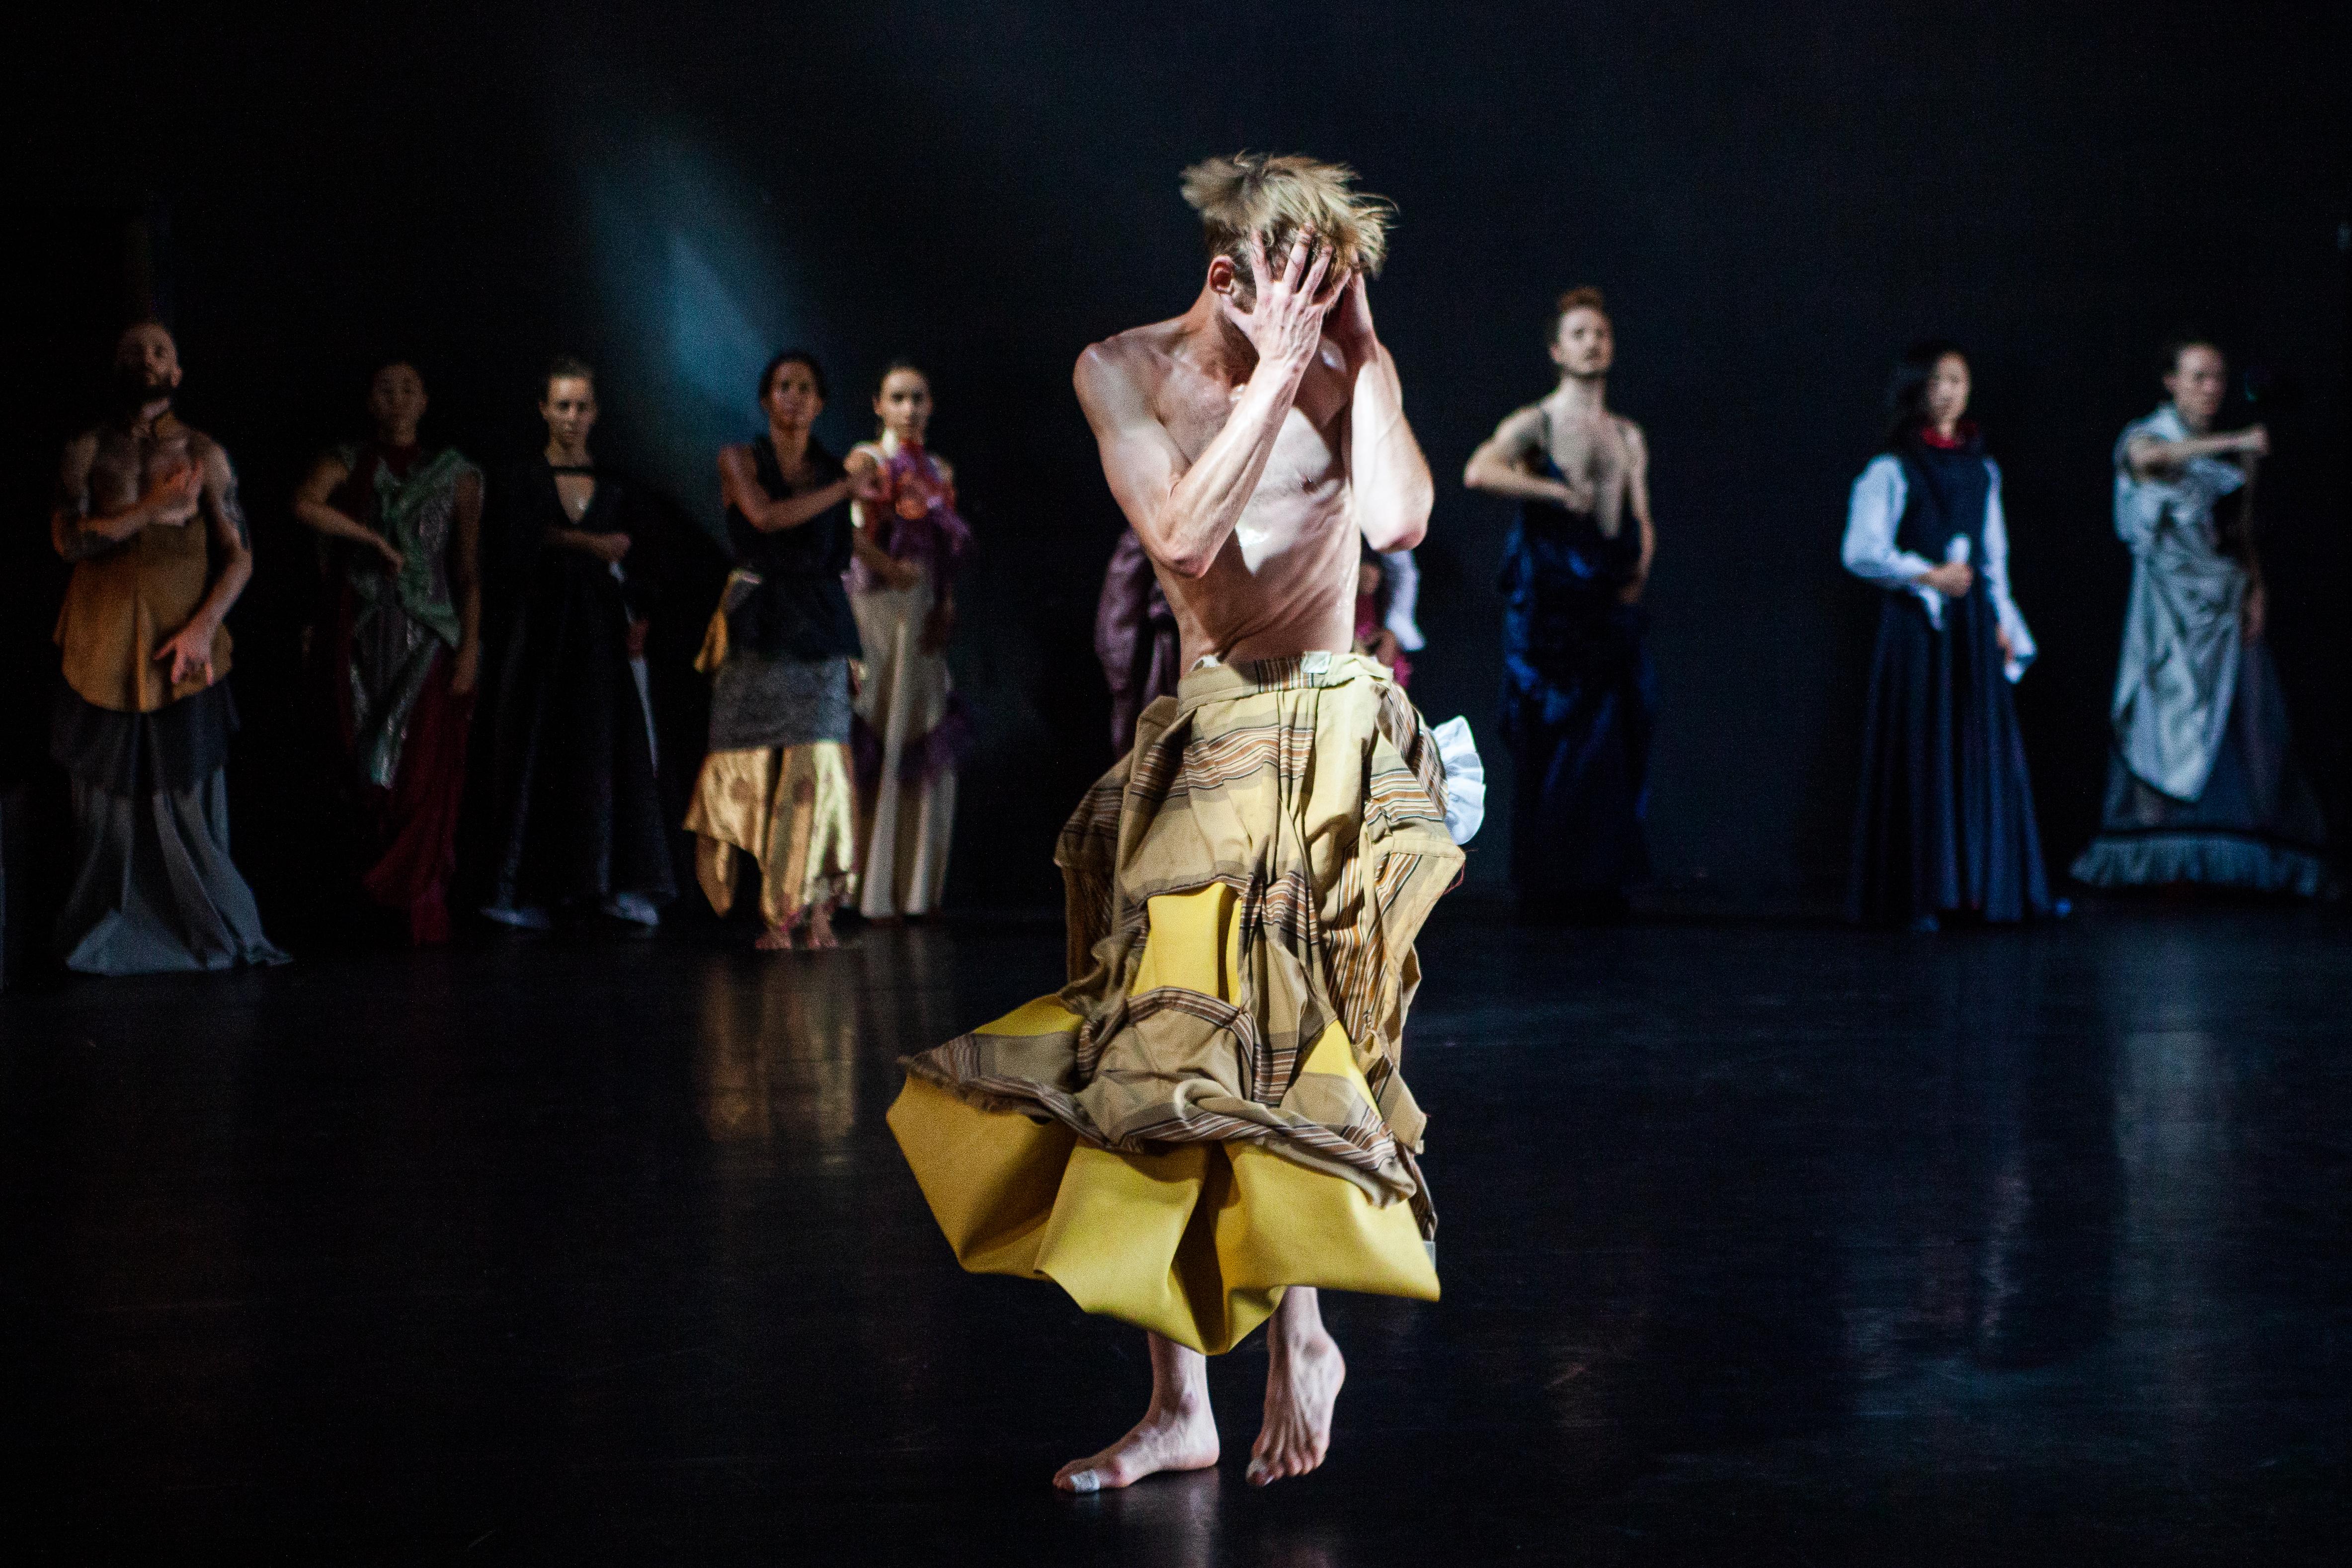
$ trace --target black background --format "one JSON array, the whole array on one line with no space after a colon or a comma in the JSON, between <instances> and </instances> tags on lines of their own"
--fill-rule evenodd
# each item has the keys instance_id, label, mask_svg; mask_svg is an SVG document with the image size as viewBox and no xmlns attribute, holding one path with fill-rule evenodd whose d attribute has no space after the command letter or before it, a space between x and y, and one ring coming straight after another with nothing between
<instances>
[{"instance_id":1,"label":"black background","mask_svg":"<svg viewBox=\"0 0 2352 1568\"><path fill-rule=\"evenodd\" d=\"M2279 388L2263 489L2275 637L2304 753L2339 826L2347 814L2347 58L2333 5L1810 5L1201 6L1101 3L726 6L686 4L428 6L248 24L177 7L84 7L66 37L18 55L15 145L26 282L10 310L6 756L19 774L39 751L44 645L58 572L39 547L57 444L81 421L125 300L125 256L150 256L189 368L183 409L231 449L257 522L258 575L234 620L247 731L237 787L239 847L268 899L303 874L282 759L312 554L285 514L289 488L321 446L361 430L362 381L377 355L414 356L436 400L427 430L488 459L532 450L536 372L558 350L585 354L603 371L598 455L664 486L697 521L716 524L715 447L755 429L751 374L775 346L814 346L836 383L820 434L837 448L866 433L871 374L899 353L933 371L936 447L955 461L984 552L964 588L958 674L980 717L983 747L965 779L951 896L969 908L1050 901L1052 832L1108 749L1088 623L1118 521L1066 378L1087 342L1184 309L1200 283L1198 234L1174 187L1186 162L1245 146L1347 160L1402 214L1374 309L1441 487L1424 560L1421 704L1491 734L1503 510L1459 488L1466 454L1505 413L1547 390L1546 302L1572 283L1608 290L1621 347L1612 401L1649 430L1662 544L1652 597L1664 702L1652 835L1665 887L1758 900L1831 884L1842 873L1874 598L1836 564L1846 487L1874 446L1885 369L1907 340L1948 333L1970 348L1988 438L2005 467L2017 595L2043 650L2019 693L2050 854L2063 865L2094 828L2128 559L2108 525L2108 449L2120 425L2156 405L2155 343L2194 323ZM1473 854L1473 879L1500 878L1500 834ZM707 605L676 607L689 648Z\"/></svg>"}]
</instances>

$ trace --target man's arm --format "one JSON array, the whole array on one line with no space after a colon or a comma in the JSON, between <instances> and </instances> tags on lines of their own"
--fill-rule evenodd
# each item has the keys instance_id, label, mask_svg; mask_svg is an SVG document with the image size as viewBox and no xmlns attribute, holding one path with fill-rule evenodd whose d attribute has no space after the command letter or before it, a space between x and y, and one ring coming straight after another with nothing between
<instances>
[{"instance_id":1,"label":"man's arm","mask_svg":"<svg viewBox=\"0 0 2352 1568\"><path fill-rule=\"evenodd\" d=\"M1433 501L1433 479L1402 409L1401 381L1391 355L1379 341L1372 322L1365 280L1360 273L1352 276L1331 319L1331 332L1345 359L1351 388L1349 409L1349 470L1353 504L1359 527L1372 549L1382 552L1412 548L1423 539Z\"/></svg>"},{"instance_id":2,"label":"man's arm","mask_svg":"<svg viewBox=\"0 0 2352 1568\"><path fill-rule=\"evenodd\" d=\"M1531 406L1518 410L1502 421L1491 437L1475 450L1465 468L1464 483L1468 489L1513 500L1532 500L1569 505L1573 497L1566 484L1530 471L1529 457L1540 449L1543 417L1539 408Z\"/></svg>"},{"instance_id":3,"label":"man's arm","mask_svg":"<svg viewBox=\"0 0 2352 1568\"><path fill-rule=\"evenodd\" d=\"M1270 277L1260 239L1253 235L1251 257L1255 296L1245 328L1258 354L1257 363L1222 430L1190 465L1154 413L1140 378L1118 351L1098 343L1082 353L1073 375L1079 399L1096 435L1109 487L1151 557L1173 571L1196 579L1210 571L1254 494L1302 378L1320 346L1323 319L1346 279L1328 280L1328 253L1317 253L1309 264L1307 236L1302 231L1279 278Z\"/></svg>"},{"instance_id":4,"label":"man's arm","mask_svg":"<svg viewBox=\"0 0 2352 1568\"><path fill-rule=\"evenodd\" d=\"M175 688L194 669L202 668L207 686L216 679L212 658L214 636L251 576L252 565L249 533L239 497L236 478L223 448L206 440L200 450L195 470L202 477L199 506L221 563L211 588L189 621L158 649L154 658L169 664L169 680Z\"/></svg>"},{"instance_id":5,"label":"man's arm","mask_svg":"<svg viewBox=\"0 0 2352 1568\"><path fill-rule=\"evenodd\" d=\"M1645 437L1637 424L1622 418L1618 422L1629 458L1628 500L1639 529L1640 553L1634 575L1620 595L1625 603L1637 603L1645 587L1654 557L1656 542L1647 477L1648 458Z\"/></svg>"},{"instance_id":6,"label":"man's arm","mask_svg":"<svg viewBox=\"0 0 2352 1568\"><path fill-rule=\"evenodd\" d=\"M198 493L202 477L194 468L183 468L160 480L131 506L116 513L93 515L89 509L89 477L98 449L96 437L80 437L67 447L61 465L58 500L50 520L53 548L69 564L97 555L132 537L160 517L188 503Z\"/></svg>"}]
</instances>

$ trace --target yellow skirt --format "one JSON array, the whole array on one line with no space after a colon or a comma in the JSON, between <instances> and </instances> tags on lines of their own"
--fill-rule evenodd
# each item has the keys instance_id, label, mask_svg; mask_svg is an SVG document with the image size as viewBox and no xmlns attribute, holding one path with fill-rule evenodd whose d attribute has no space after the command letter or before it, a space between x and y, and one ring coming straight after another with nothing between
<instances>
[{"instance_id":1,"label":"yellow skirt","mask_svg":"<svg viewBox=\"0 0 2352 1568\"><path fill-rule=\"evenodd\" d=\"M1273 1313L1285 1286L1300 1285L1436 1300L1440 1290L1432 1256L1407 1201L1378 1202L1359 1184L1287 1159L1257 1142L1168 1143L1149 1153L1093 1147L1057 1120L976 1106L929 1079L910 1075L887 1120L960 1262L967 1270L1053 1279L1087 1310L1117 1318L1209 1354L1228 1351ZM1150 929L1129 992L1177 988L1231 1002L1238 956L1233 893L1221 884L1150 900ZM1307 1100L1337 1091L1372 1100L1345 1032L1335 1021L1320 1034L1290 1092ZM1068 1034L1083 1021L1052 996L1030 1004L974 1033L1004 1040Z\"/></svg>"}]
</instances>

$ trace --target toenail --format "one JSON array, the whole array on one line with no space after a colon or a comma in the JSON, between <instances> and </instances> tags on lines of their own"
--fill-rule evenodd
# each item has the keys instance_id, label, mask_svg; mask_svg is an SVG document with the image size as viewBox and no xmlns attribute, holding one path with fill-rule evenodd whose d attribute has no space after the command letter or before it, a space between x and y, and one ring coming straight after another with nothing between
<instances>
[{"instance_id":1,"label":"toenail","mask_svg":"<svg viewBox=\"0 0 2352 1568\"><path fill-rule=\"evenodd\" d=\"M1101 1479L1096 1471L1088 1469L1077 1472L1068 1478L1069 1489L1076 1493L1091 1493L1100 1489Z\"/></svg>"}]
</instances>

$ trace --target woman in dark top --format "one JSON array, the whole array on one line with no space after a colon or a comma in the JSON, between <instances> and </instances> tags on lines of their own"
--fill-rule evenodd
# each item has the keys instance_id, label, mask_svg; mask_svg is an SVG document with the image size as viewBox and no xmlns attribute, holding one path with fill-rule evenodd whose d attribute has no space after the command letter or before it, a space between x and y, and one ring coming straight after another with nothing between
<instances>
[{"instance_id":1,"label":"woman in dark top","mask_svg":"<svg viewBox=\"0 0 2352 1568\"><path fill-rule=\"evenodd\" d=\"M698 837L697 876L712 907L723 916L732 908L740 855L760 869L763 951L835 948L832 911L856 893L856 814L850 764L852 661L861 657L858 631L842 579L854 559L896 584L910 574L853 527L848 503L855 489L874 480L877 461L864 450L853 451L848 469L810 437L825 395L822 368L811 353L795 350L778 354L762 371L757 391L769 426L764 438L722 449L719 461L734 566L696 666L715 677L709 749L685 826Z\"/></svg>"},{"instance_id":2,"label":"woman in dark top","mask_svg":"<svg viewBox=\"0 0 2352 1568\"><path fill-rule=\"evenodd\" d=\"M499 542L521 572L519 601L502 664L494 731L494 888L485 914L509 924L543 929L559 914L603 914L650 928L675 890L656 781L656 757L641 657L648 599L625 569L641 509L632 485L593 464L586 443L598 414L591 367L567 356L550 366L540 410L551 437L540 460L520 465L491 488Z\"/></svg>"},{"instance_id":3,"label":"woman in dark top","mask_svg":"<svg viewBox=\"0 0 2352 1568\"><path fill-rule=\"evenodd\" d=\"M1912 348L1897 368L1890 395L1895 416L1884 448L1854 483L1843 555L1847 569L1885 590L1868 709L1850 895L1854 920L1932 930L1952 915L2003 923L2053 912L2011 687L2035 656L2032 639L2010 595L2007 538L1999 473L1966 409L1970 389L1968 361L1953 344L1929 342Z\"/></svg>"}]
</instances>

